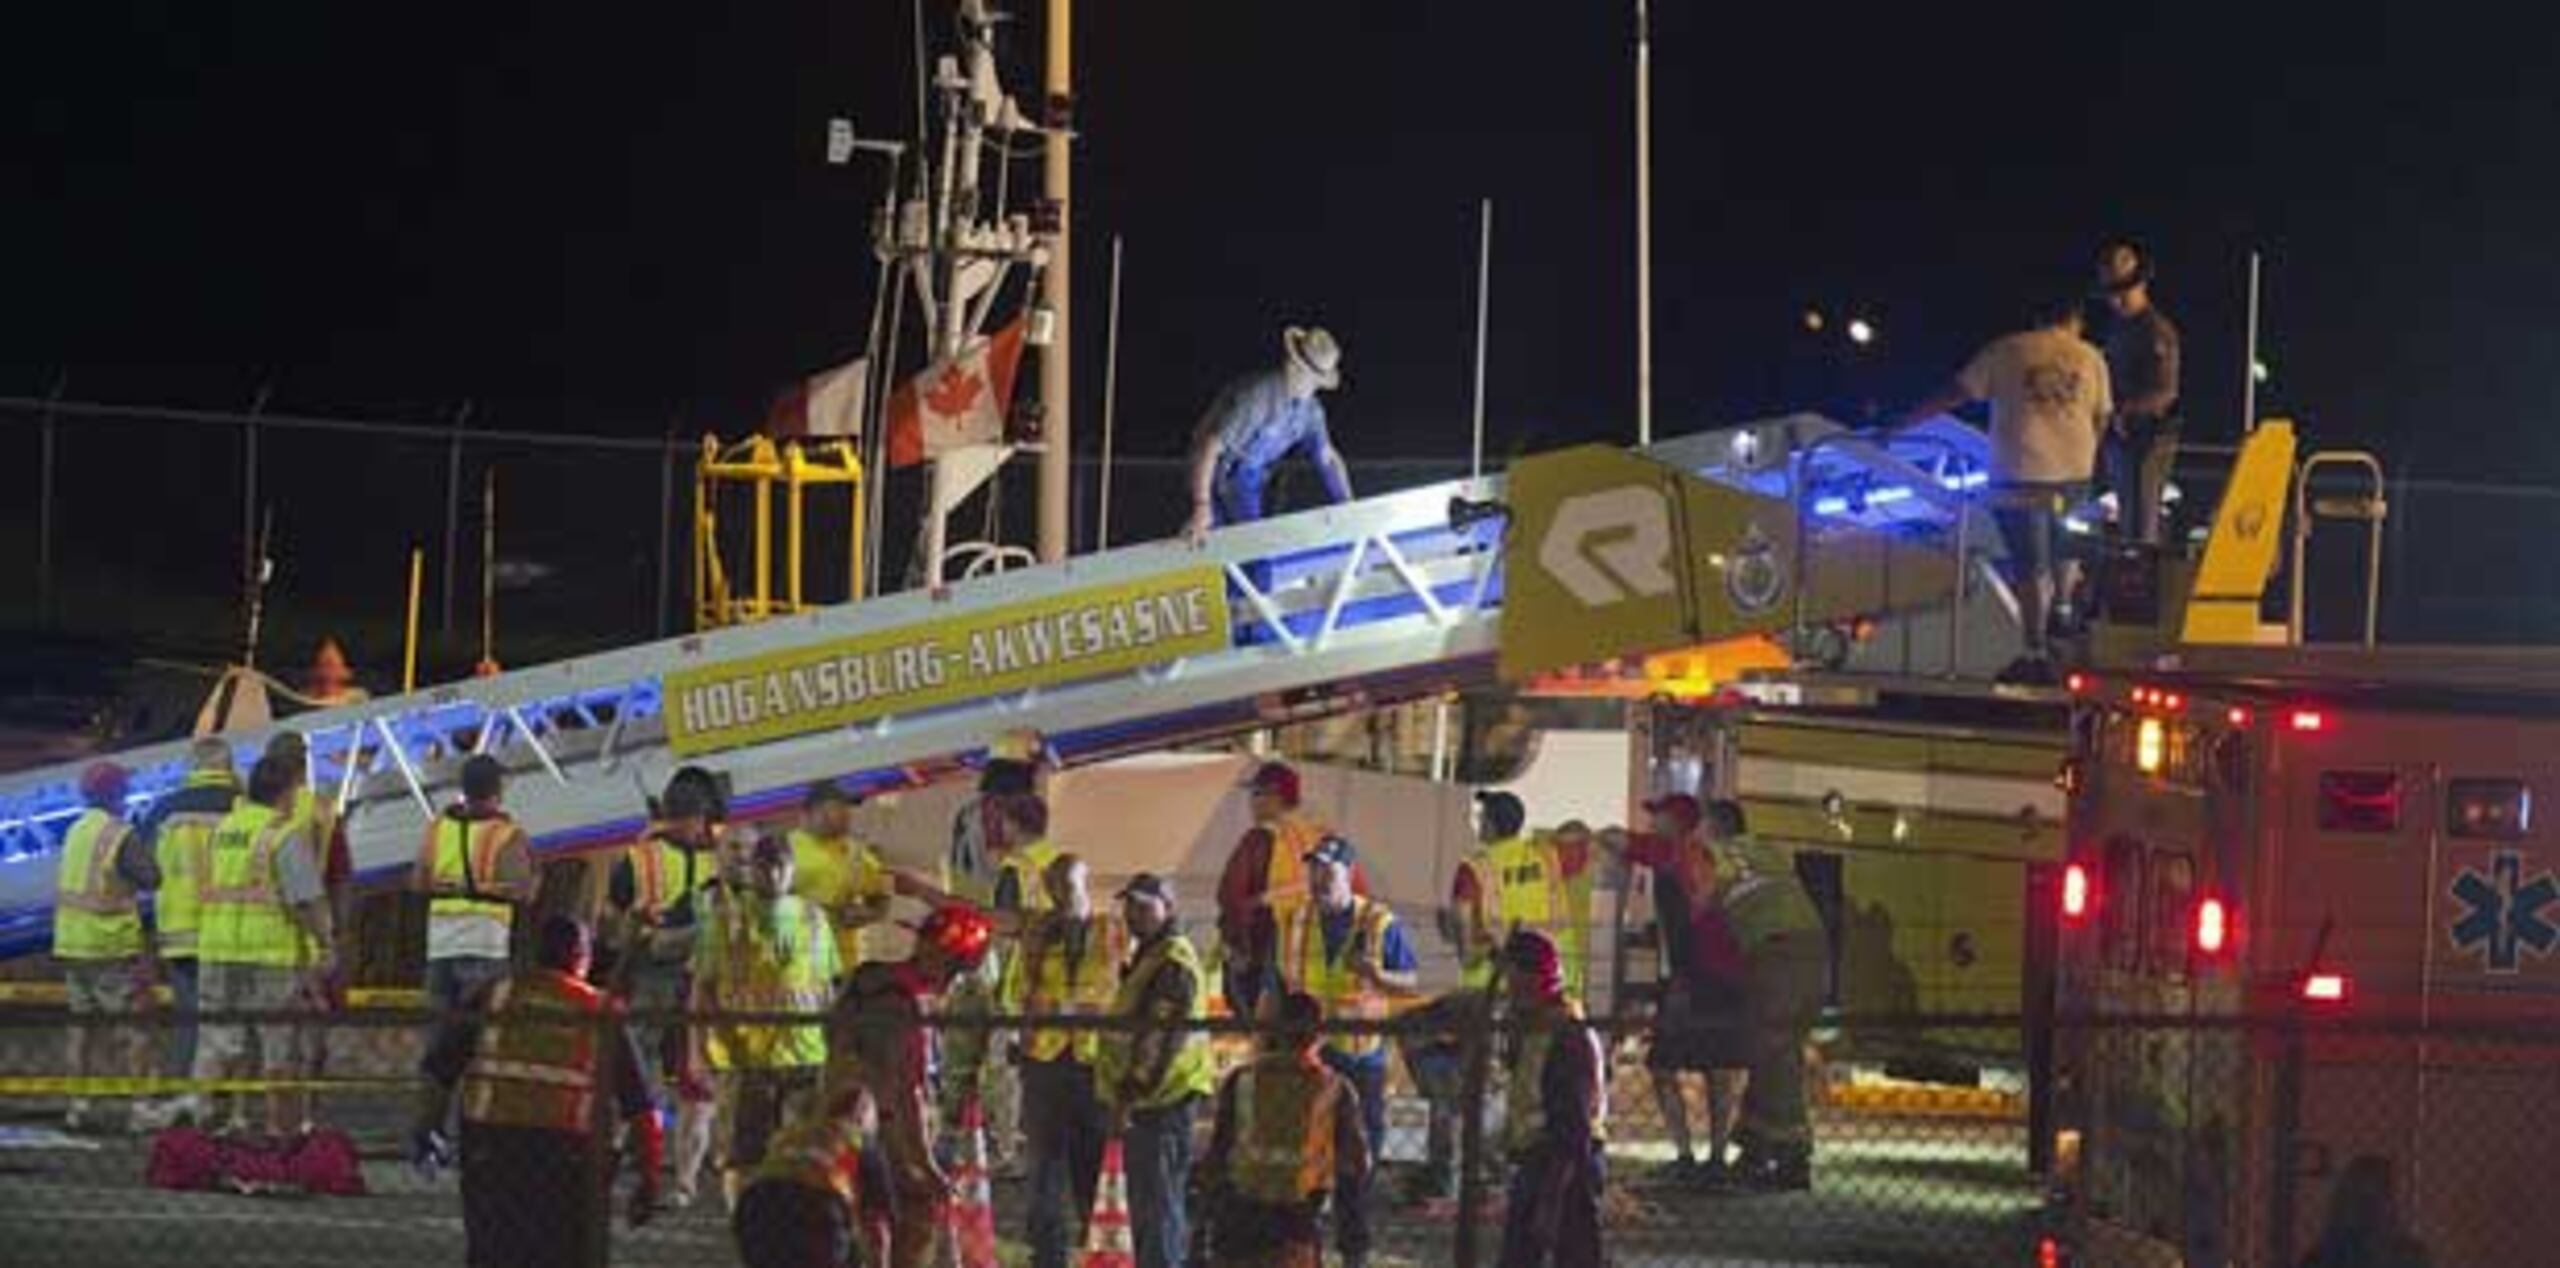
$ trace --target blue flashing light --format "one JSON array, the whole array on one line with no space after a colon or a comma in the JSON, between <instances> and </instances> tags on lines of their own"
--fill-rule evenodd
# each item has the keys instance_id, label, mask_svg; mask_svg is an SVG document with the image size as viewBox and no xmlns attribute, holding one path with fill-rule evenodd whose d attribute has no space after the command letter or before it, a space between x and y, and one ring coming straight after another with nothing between
<instances>
[{"instance_id":1,"label":"blue flashing light","mask_svg":"<svg viewBox=\"0 0 2560 1268\"><path fill-rule=\"evenodd\" d=\"M1916 496L1916 491L1906 485L1885 485L1866 491L1857 502L1868 509L1907 501ZM1990 481L1987 472L1973 471L1941 479L1941 483L1950 490L1968 491L1982 487ZM1851 514L1852 499L1846 496L1832 496L1815 500L1813 510L1819 515L1836 517Z\"/></svg>"}]
</instances>

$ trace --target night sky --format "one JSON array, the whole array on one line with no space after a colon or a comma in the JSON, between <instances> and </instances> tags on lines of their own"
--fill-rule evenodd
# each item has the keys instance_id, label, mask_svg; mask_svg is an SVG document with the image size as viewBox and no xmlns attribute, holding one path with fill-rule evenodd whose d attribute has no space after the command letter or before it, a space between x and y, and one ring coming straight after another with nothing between
<instances>
[{"instance_id":1,"label":"night sky","mask_svg":"<svg viewBox=\"0 0 2560 1268\"><path fill-rule=\"evenodd\" d=\"M908 0L722 6L15 5L5 86L13 186L1 221L0 391L192 405L240 406L264 383L290 411L435 418L465 398L489 426L649 433L742 425L780 384L859 348L873 273L862 236L880 172L823 164L827 117L903 134L914 129ZM2188 332L2192 431L2228 434L2238 411L2244 254L2266 252L2268 405L2298 412L2326 443L2375 442L2434 476L2560 479L2560 39L2546 10L2504 26L2437 6L2394 6L2389 20L2333 6L1955 6L1721 5L1657 2L1658 426L1669 433L1798 404L1916 396L2039 297L2078 287L2101 240L2128 233L2155 249L2161 300ZM1079 413L1096 418L1108 235L1128 238L1122 410L1129 452L1169 453L1220 379L1271 359L1282 322L1324 322L1346 345L1351 386L1334 401L1337 438L1355 459L1464 452L1477 198L1498 202L1490 411L1497 450L1632 434L1631 16L1613 3L1087 1L1080 16ZM1806 307L1871 316L1885 337L1859 359L1800 331ZM1011 36L1011 87L1036 98L1036 30ZM937 44L948 6L927 3Z\"/></svg>"}]
</instances>

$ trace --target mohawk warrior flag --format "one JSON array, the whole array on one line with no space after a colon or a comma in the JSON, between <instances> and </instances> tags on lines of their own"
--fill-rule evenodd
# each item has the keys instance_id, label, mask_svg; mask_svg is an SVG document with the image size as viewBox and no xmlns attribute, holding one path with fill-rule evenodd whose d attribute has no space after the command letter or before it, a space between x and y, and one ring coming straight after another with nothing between
<instances>
[{"instance_id":1,"label":"mohawk warrior flag","mask_svg":"<svg viewBox=\"0 0 2560 1268\"><path fill-rule=\"evenodd\" d=\"M791 386L779 396L764 422L767 434L777 438L810 437L852 437L861 434L866 402L869 373L867 358L857 358L839 366L817 373Z\"/></svg>"},{"instance_id":2,"label":"mohawk warrior flag","mask_svg":"<svg viewBox=\"0 0 2560 1268\"><path fill-rule=\"evenodd\" d=\"M1024 340L1024 323L1018 318L985 339L978 340L956 357L927 369L892 393L887 408L887 449L891 467L908 467L962 446L1001 444Z\"/></svg>"}]
</instances>

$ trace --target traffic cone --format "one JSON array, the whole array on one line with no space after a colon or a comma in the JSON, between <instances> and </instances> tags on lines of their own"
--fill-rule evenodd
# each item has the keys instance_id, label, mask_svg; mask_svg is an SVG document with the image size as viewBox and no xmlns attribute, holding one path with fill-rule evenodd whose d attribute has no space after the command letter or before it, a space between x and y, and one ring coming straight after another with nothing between
<instances>
[{"instance_id":1,"label":"traffic cone","mask_svg":"<svg viewBox=\"0 0 2560 1268\"><path fill-rule=\"evenodd\" d=\"M1094 1205L1088 1219L1085 1247L1077 1268L1135 1268L1133 1237L1126 1193L1125 1161L1122 1142L1116 1137L1107 1141L1100 1169Z\"/></svg>"},{"instance_id":2,"label":"traffic cone","mask_svg":"<svg viewBox=\"0 0 2560 1268\"><path fill-rule=\"evenodd\" d=\"M952 1175L952 1198L946 1211L956 1268L997 1268L996 1236L992 1206L983 1107L974 1094L963 1101L958 1130L961 1138L957 1164Z\"/></svg>"}]
</instances>

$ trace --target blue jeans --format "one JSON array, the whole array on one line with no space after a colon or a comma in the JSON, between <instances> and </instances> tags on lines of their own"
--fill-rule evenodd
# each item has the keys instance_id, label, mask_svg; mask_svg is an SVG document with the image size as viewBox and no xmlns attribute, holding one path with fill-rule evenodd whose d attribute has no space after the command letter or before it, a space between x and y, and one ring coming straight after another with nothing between
<instances>
[{"instance_id":1,"label":"blue jeans","mask_svg":"<svg viewBox=\"0 0 2560 1268\"><path fill-rule=\"evenodd\" d=\"M1384 1135L1387 1062L1384 1049L1364 1057L1349 1056L1328 1047L1321 1051L1324 1063L1351 1083L1359 1098L1362 1121L1373 1163L1357 1191L1339 1191L1332 1195L1337 1231L1336 1246L1346 1256L1365 1256L1373 1243L1368 1206L1377 1171L1375 1159Z\"/></svg>"},{"instance_id":2,"label":"blue jeans","mask_svg":"<svg viewBox=\"0 0 2560 1268\"><path fill-rule=\"evenodd\" d=\"M1132 1111L1123 1139L1137 1268L1181 1268L1188 1248L1188 1224L1185 1204L1187 1179L1192 1165L1194 1117L1199 1097L1191 1096L1161 1108Z\"/></svg>"},{"instance_id":3,"label":"blue jeans","mask_svg":"<svg viewBox=\"0 0 2560 1268\"><path fill-rule=\"evenodd\" d=\"M1064 1268L1068 1261L1070 1228L1080 1224L1093 1205L1107 1123L1096 1095L1092 1068L1077 1062L1026 1060L1021 1065L1023 1125L1030 1165L1028 1231L1034 1268ZM1066 1207L1071 1199L1076 1204L1072 1217Z\"/></svg>"}]
</instances>

